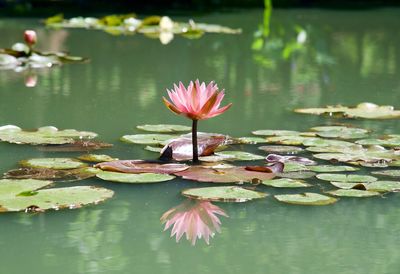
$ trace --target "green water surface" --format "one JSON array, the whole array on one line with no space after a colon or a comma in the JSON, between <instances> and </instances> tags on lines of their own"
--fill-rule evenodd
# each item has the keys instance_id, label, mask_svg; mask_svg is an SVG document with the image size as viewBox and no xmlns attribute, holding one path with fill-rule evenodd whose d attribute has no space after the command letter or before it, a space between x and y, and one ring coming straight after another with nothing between
<instances>
[{"instance_id":1,"label":"green water surface","mask_svg":"<svg viewBox=\"0 0 400 274\"><path fill-rule=\"evenodd\" d=\"M119 139L122 135L136 133L135 126L144 123L177 123L190 125L190 121L169 112L163 105L161 99L173 83L198 79L208 82L214 79L226 92L225 102L234 102L232 107L225 115L198 123L201 131L218 132L240 137L250 135L250 131L258 129L285 129L306 131L309 127L340 122L346 122L384 133L400 133L399 121L335 120L324 117L300 115L290 111L297 107L311 107L339 104L354 105L363 101L393 105L400 109L400 9L361 11L281 10L274 10L271 15L260 10L198 16L195 21L220 24L244 30L241 35L208 34L196 41L178 37L167 45L141 35L114 36L99 31L46 29L36 20L0 19L0 47L6 47L21 39L23 30L29 28L37 30L39 38L38 50L66 50L75 55L90 57L89 64L71 64L56 68L20 72L0 71L0 125L14 124L24 128L35 128L46 125L98 132L101 140L113 143L115 147L100 152L124 159L155 159L157 155L138 146L121 143ZM342 199L333 206L307 207L282 204L271 198L243 204L218 204L230 217L221 217L222 233L216 234L208 246L202 239L194 246L184 239L177 244L158 220L164 212L182 202L179 191L188 187L198 187L199 183L179 180L149 185L135 185L113 184L94 179L84 181L60 185L97 185L114 189L115 197L105 203L76 210L52 211L42 214L2 214L0 218L0 274L38 273L42 274L133 273L225 273L318 274L322 273L363 274L400 273L400 194L389 194L386 198ZM16 167L19 160L34 157L76 156L81 153L42 152L33 147L0 143L0 173ZM35 88L24 87L26 78L35 74L38 82ZM263 191L273 194L295 192L262 187ZM256 145L245 149L256 151Z\"/></svg>"}]
</instances>

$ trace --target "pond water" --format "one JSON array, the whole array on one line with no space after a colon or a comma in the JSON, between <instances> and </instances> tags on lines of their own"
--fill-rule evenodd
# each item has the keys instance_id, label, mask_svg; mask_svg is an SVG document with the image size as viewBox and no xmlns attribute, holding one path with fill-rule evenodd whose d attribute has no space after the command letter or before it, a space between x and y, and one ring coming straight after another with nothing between
<instances>
[{"instance_id":1,"label":"pond water","mask_svg":"<svg viewBox=\"0 0 400 274\"><path fill-rule=\"evenodd\" d=\"M167 45L141 35L127 36L114 36L99 31L46 29L36 20L0 19L0 47L6 47L21 39L21 34L27 27L37 30L39 38L37 48L45 50L68 50L74 55L89 57L92 61L87 64L70 64L48 70L37 70L28 72L0 71L0 125L14 124L26 129L49 125L97 132L101 140L113 143L115 147L100 152L124 159L154 159L157 154L143 150L143 146L126 144L119 141L121 135L137 133L135 126L141 124L167 123L190 124L187 120L172 114L163 105L161 99L175 82L199 79L207 82L213 80L226 90L226 102L233 102L233 107L222 116L198 123L201 131L225 133L235 136L248 136L253 129L285 129L306 131L309 127L344 122L374 130L381 133L400 133L399 121L340 120L296 114L290 111L297 107L311 107L340 104L355 105L363 101L400 106L400 9L361 11L281 10L274 10L270 18L260 10L198 16L194 20L244 29L241 35L209 34L195 41L177 37ZM0 273L83 273L325 273L399 273L400 265L400 194L389 194L386 198L350 199L343 198L334 205L319 207L306 207L281 204L271 197L257 201L239 204L218 204L230 217L221 217L221 231L207 244L201 239L193 246L183 238L178 244L160 222L161 214L185 200L178 193L184 188L197 187L200 183L178 180L150 185L113 184L94 179L71 184L104 186L115 190L114 198L102 204L76 210L50 211L44 214L2 214L0 218ZM16 167L19 160L35 157L77 156L81 153L55 152L42 152L31 146L20 146L0 143L0 173ZM26 77L37 74L37 84L33 89L25 86ZM273 194L279 192L266 186L262 190ZM278 190L282 193L294 192Z\"/></svg>"}]
</instances>

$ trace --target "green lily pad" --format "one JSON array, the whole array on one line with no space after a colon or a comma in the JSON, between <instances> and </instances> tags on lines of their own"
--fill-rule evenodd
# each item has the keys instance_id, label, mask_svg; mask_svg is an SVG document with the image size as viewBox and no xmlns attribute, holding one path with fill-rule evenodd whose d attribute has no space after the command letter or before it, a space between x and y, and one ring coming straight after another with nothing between
<instances>
[{"instance_id":1,"label":"green lily pad","mask_svg":"<svg viewBox=\"0 0 400 274\"><path fill-rule=\"evenodd\" d=\"M88 165L77 160L72 158L31 158L33 159L24 160L20 161L20 165L23 167L41 168L58 169L74 169L84 167Z\"/></svg>"},{"instance_id":2,"label":"green lily pad","mask_svg":"<svg viewBox=\"0 0 400 274\"><path fill-rule=\"evenodd\" d=\"M122 136L121 140L128 143L140 144L151 145L165 145L170 140L178 137L177 135L157 134L137 134L133 135L126 135Z\"/></svg>"},{"instance_id":3,"label":"green lily pad","mask_svg":"<svg viewBox=\"0 0 400 274\"><path fill-rule=\"evenodd\" d=\"M303 164L302 164L295 162L288 162L284 164L284 172L293 172L304 171L308 171L309 169L309 167Z\"/></svg>"},{"instance_id":4,"label":"green lily pad","mask_svg":"<svg viewBox=\"0 0 400 274\"><path fill-rule=\"evenodd\" d=\"M308 141L309 142L313 141L320 140L320 138L310 137L301 136L291 135L288 135L284 136L278 136L268 137L266 138L268 143L272 143L284 145L295 145L293 146L300 145L304 145L304 142Z\"/></svg>"},{"instance_id":5,"label":"green lily pad","mask_svg":"<svg viewBox=\"0 0 400 274\"><path fill-rule=\"evenodd\" d=\"M277 173L276 175L277 177L295 179L306 179L314 177L316 174L316 173L309 171L296 171L294 172L287 172Z\"/></svg>"},{"instance_id":6,"label":"green lily pad","mask_svg":"<svg viewBox=\"0 0 400 274\"><path fill-rule=\"evenodd\" d=\"M270 145L266 146L262 146L257 149L259 149L265 151L269 153L288 154L295 154L303 151L304 149L300 147L294 146L287 146L273 145Z\"/></svg>"},{"instance_id":7,"label":"green lily pad","mask_svg":"<svg viewBox=\"0 0 400 274\"><path fill-rule=\"evenodd\" d=\"M328 194L340 197L356 197L360 198L365 197L369 197L381 195L379 192L372 191L368 190L348 189L339 189L337 190L336 190L325 192L328 193Z\"/></svg>"},{"instance_id":8,"label":"green lily pad","mask_svg":"<svg viewBox=\"0 0 400 274\"><path fill-rule=\"evenodd\" d=\"M304 146L317 147L329 147L334 146L339 147L337 146L344 147L352 146L355 144L350 142L338 140L324 139L320 139L314 138L312 139L304 140L303 143Z\"/></svg>"},{"instance_id":9,"label":"green lily pad","mask_svg":"<svg viewBox=\"0 0 400 274\"><path fill-rule=\"evenodd\" d=\"M167 181L171 180L175 178L175 176L170 175L166 174L148 173L132 174L106 171L102 171L98 173L95 176L103 180L107 181L125 183L141 183L139 184L155 183Z\"/></svg>"},{"instance_id":10,"label":"green lily pad","mask_svg":"<svg viewBox=\"0 0 400 274\"><path fill-rule=\"evenodd\" d=\"M225 159L231 161L233 160L246 161L261 160L265 158L265 157L258 155L246 152L240 151L221 151L219 152L215 152L215 155L219 156L228 157Z\"/></svg>"},{"instance_id":11,"label":"green lily pad","mask_svg":"<svg viewBox=\"0 0 400 274\"><path fill-rule=\"evenodd\" d=\"M367 185L367 189L371 191L382 192L395 192L400 191L400 182L398 181L376 181Z\"/></svg>"},{"instance_id":12,"label":"green lily pad","mask_svg":"<svg viewBox=\"0 0 400 274\"><path fill-rule=\"evenodd\" d=\"M304 193L300 194L296 194L276 195L274 196L278 201L291 204L302 205L328 205L337 202L336 198L331 197L316 193Z\"/></svg>"},{"instance_id":13,"label":"green lily pad","mask_svg":"<svg viewBox=\"0 0 400 274\"><path fill-rule=\"evenodd\" d=\"M190 131L191 129L191 127L182 125L164 124L157 124L151 125L147 124L145 125L141 125L137 126L138 129L151 132L167 133L182 132Z\"/></svg>"},{"instance_id":14,"label":"green lily pad","mask_svg":"<svg viewBox=\"0 0 400 274\"><path fill-rule=\"evenodd\" d=\"M311 128L311 130L316 131L316 135L320 137L329 138L351 139L359 139L364 138L368 136L368 130L363 129L359 128L354 128L342 126L321 126L319 127L315 127Z\"/></svg>"},{"instance_id":15,"label":"green lily pad","mask_svg":"<svg viewBox=\"0 0 400 274\"><path fill-rule=\"evenodd\" d=\"M23 195L16 195L12 196L8 193L5 195L0 195L0 211L3 212L29 211L40 212L50 209L58 210L66 208L70 209L79 208L85 205L92 204L96 204L112 197L113 195L113 191L109 189L86 186L77 186L75 187L57 188L38 190L28 195L26 191L20 193ZM3 189L8 187L0 183L0 193L3 193Z\"/></svg>"},{"instance_id":16,"label":"green lily pad","mask_svg":"<svg viewBox=\"0 0 400 274\"><path fill-rule=\"evenodd\" d=\"M159 153L163 150L162 149L161 147L150 146L147 146L143 148L145 149L145 150L153 152Z\"/></svg>"},{"instance_id":17,"label":"green lily pad","mask_svg":"<svg viewBox=\"0 0 400 274\"><path fill-rule=\"evenodd\" d=\"M371 172L372 174L377 175L387 176L396 177L400 177L400 170L383 170L381 171L375 171Z\"/></svg>"},{"instance_id":18,"label":"green lily pad","mask_svg":"<svg viewBox=\"0 0 400 274\"><path fill-rule=\"evenodd\" d=\"M262 136L290 136L292 135L297 136L301 133L297 131L287 130L255 130L257 131L252 131L252 134Z\"/></svg>"},{"instance_id":19,"label":"green lily pad","mask_svg":"<svg viewBox=\"0 0 400 274\"><path fill-rule=\"evenodd\" d=\"M265 143L268 141L264 138L258 137L239 137L234 139L234 143L245 144L254 144Z\"/></svg>"},{"instance_id":20,"label":"green lily pad","mask_svg":"<svg viewBox=\"0 0 400 274\"><path fill-rule=\"evenodd\" d=\"M263 184L267 186L270 186L280 188L287 188L306 187L310 187L311 185L306 183L302 180L286 179L275 179L271 180L265 180L261 182Z\"/></svg>"},{"instance_id":21,"label":"green lily pad","mask_svg":"<svg viewBox=\"0 0 400 274\"><path fill-rule=\"evenodd\" d=\"M102 162L114 161L118 160L118 158L114 158L108 155L102 154L86 154L78 157L79 160L90 162L97 162L95 163Z\"/></svg>"},{"instance_id":22,"label":"green lily pad","mask_svg":"<svg viewBox=\"0 0 400 274\"><path fill-rule=\"evenodd\" d=\"M316 175L317 178L321 180L329 181L333 182L355 182L359 183L372 182L377 181L377 178L372 176L366 175L356 175L350 174L352 175L340 174L335 174L323 173L325 174L320 174Z\"/></svg>"},{"instance_id":23,"label":"green lily pad","mask_svg":"<svg viewBox=\"0 0 400 274\"><path fill-rule=\"evenodd\" d=\"M360 169L354 167L348 166L344 166L326 165L318 165L316 166L308 166L308 169L315 172L335 172L352 171L356 171Z\"/></svg>"},{"instance_id":24,"label":"green lily pad","mask_svg":"<svg viewBox=\"0 0 400 274\"><path fill-rule=\"evenodd\" d=\"M329 106L325 108L316 108L300 109L296 109L293 111L300 113L319 115L323 114L327 114L331 116L336 115L337 117L350 118L378 119L392 119L400 117L400 111L395 110L393 106L381 106L371 103L361 103L354 107L337 106L333 107Z\"/></svg>"},{"instance_id":25,"label":"green lily pad","mask_svg":"<svg viewBox=\"0 0 400 274\"><path fill-rule=\"evenodd\" d=\"M96 133L83 131L77 131L72 129L60 130L54 127L50 126L40 128L35 131L26 131L16 126L12 125L8 125L0 127L0 141L18 144L30 144L34 145L53 144L62 144L73 143L77 139L87 138L88 139L96 137L97 135Z\"/></svg>"},{"instance_id":26,"label":"green lily pad","mask_svg":"<svg viewBox=\"0 0 400 274\"><path fill-rule=\"evenodd\" d=\"M354 188L362 190L367 190L367 185L370 183L360 183L342 182L330 182L332 185L338 188L343 189L354 189Z\"/></svg>"},{"instance_id":27,"label":"green lily pad","mask_svg":"<svg viewBox=\"0 0 400 274\"><path fill-rule=\"evenodd\" d=\"M12 198L19 194L19 193L24 192L34 191L38 189L46 187L51 185L54 182L47 180L25 179L21 180L7 179L1 179L0 182L0 199ZM1 210L1 203L0 205L0 212Z\"/></svg>"},{"instance_id":28,"label":"green lily pad","mask_svg":"<svg viewBox=\"0 0 400 274\"><path fill-rule=\"evenodd\" d=\"M265 193L251 190L235 186L227 186L225 187L213 187L197 188L187 189L182 191L182 195L191 198L201 200L221 202L244 202L256 199L264 198L269 194Z\"/></svg>"},{"instance_id":29,"label":"green lily pad","mask_svg":"<svg viewBox=\"0 0 400 274\"><path fill-rule=\"evenodd\" d=\"M93 140L74 140L72 143L52 145L46 145L40 146L37 148L39 151L52 152L86 152L94 150L98 150L112 147L114 145L107 143L101 142Z\"/></svg>"},{"instance_id":30,"label":"green lily pad","mask_svg":"<svg viewBox=\"0 0 400 274\"><path fill-rule=\"evenodd\" d=\"M400 145L400 138L390 138L386 139L365 139L356 141L357 144L364 145L379 145L385 147L399 147Z\"/></svg>"}]
</instances>

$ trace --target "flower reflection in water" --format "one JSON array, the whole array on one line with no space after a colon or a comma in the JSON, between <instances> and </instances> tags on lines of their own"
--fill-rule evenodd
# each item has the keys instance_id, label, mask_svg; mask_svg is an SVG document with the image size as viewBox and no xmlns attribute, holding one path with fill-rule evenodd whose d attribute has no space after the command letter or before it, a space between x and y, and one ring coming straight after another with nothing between
<instances>
[{"instance_id":1,"label":"flower reflection in water","mask_svg":"<svg viewBox=\"0 0 400 274\"><path fill-rule=\"evenodd\" d=\"M208 245L211 236L211 238L215 235L215 231L221 233L220 228L221 223L217 215L228 217L228 216L222 209L208 201L200 201L189 199L177 206L172 208L163 214L160 220L165 226L164 231L168 229L172 226L171 237L175 235L177 243L186 232L186 239L190 241L192 245L195 245L197 238L199 239L203 238Z\"/></svg>"}]
</instances>

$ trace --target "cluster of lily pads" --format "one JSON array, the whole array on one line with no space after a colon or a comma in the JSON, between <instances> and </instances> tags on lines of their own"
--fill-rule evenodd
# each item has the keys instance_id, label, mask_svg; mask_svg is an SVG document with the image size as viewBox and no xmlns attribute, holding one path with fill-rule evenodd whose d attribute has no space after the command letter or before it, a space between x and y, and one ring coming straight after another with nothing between
<instances>
[{"instance_id":1,"label":"cluster of lily pads","mask_svg":"<svg viewBox=\"0 0 400 274\"><path fill-rule=\"evenodd\" d=\"M76 56L71 56L64 52L48 52L35 50L31 48L25 43L16 43L10 48L0 48L0 70L10 70L21 71L32 68L48 68L66 63L80 63L85 62L89 59L85 58Z\"/></svg>"},{"instance_id":2,"label":"cluster of lily pads","mask_svg":"<svg viewBox=\"0 0 400 274\"><path fill-rule=\"evenodd\" d=\"M191 20L187 22L176 22L166 16L151 16L140 19L134 14L116 15L109 15L101 18L87 17L76 17L65 20L63 14L59 14L52 17L47 18L45 22L47 26L57 28L80 28L101 30L114 35L131 35L137 33L143 34L150 38L159 38L163 44L167 44L173 39L174 35L180 35L189 39L199 38L205 33L217 33L236 34L241 33L241 29L235 29L213 24L198 23Z\"/></svg>"},{"instance_id":3,"label":"cluster of lily pads","mask_svg":"<svg viewBox=\"0 0 400 274\"><path fill-rule=\"evenodd\" d=\"M80 186L59 188L52 186L58 182L83 180L89 178L95 178L116 183L143 184L165 182L177 178L205 183L225 184L221 186L209 186L182 190L181 194L192 199L225 202L241 202L268 197L267 188L276 188L284 192L273 196L279 201L291 204L312 205L325 205L337 202L339 197L365 197L378 196L400 190L400 181L384 179L388 177L400 177L400 170L382 168L399 166L400 154L397 148L400 141L400 135L378 136L369 130L345 125L317 126L303 132L287 130L256 130L251 133L255 136L236 138L221 134L199 133L198 143L200 164L194 165L189 160L192 155L191 135L185 132L191 128L179 125L140 125L137 129L148 132L121 136L121 140L130 144L143 145L145 149L160 154L152 160L120 160L107 155L86 153L75 158L36 158L19 161L20 168L8 171L0 182L0 211L42 211L47 209L76 208L88 204L94 204L112 197L114 191L101 187ZM15 126L0 126L0 141L16 144L27 144L58 151L69 148L73 151L89 151L93 149L109 148L111 145L95 140L97 133L73 130L59 130L53 127L43 127L33 131L27 131ZM298 194L285 193L284 189L300 189ZM84 142L105 145L103 146L83 146ZM260 153L252 153L257 148ZM313 191L302 191L308 188ZM368 168L373 168L370 173Z\"/></svg>"}]
</instances>

